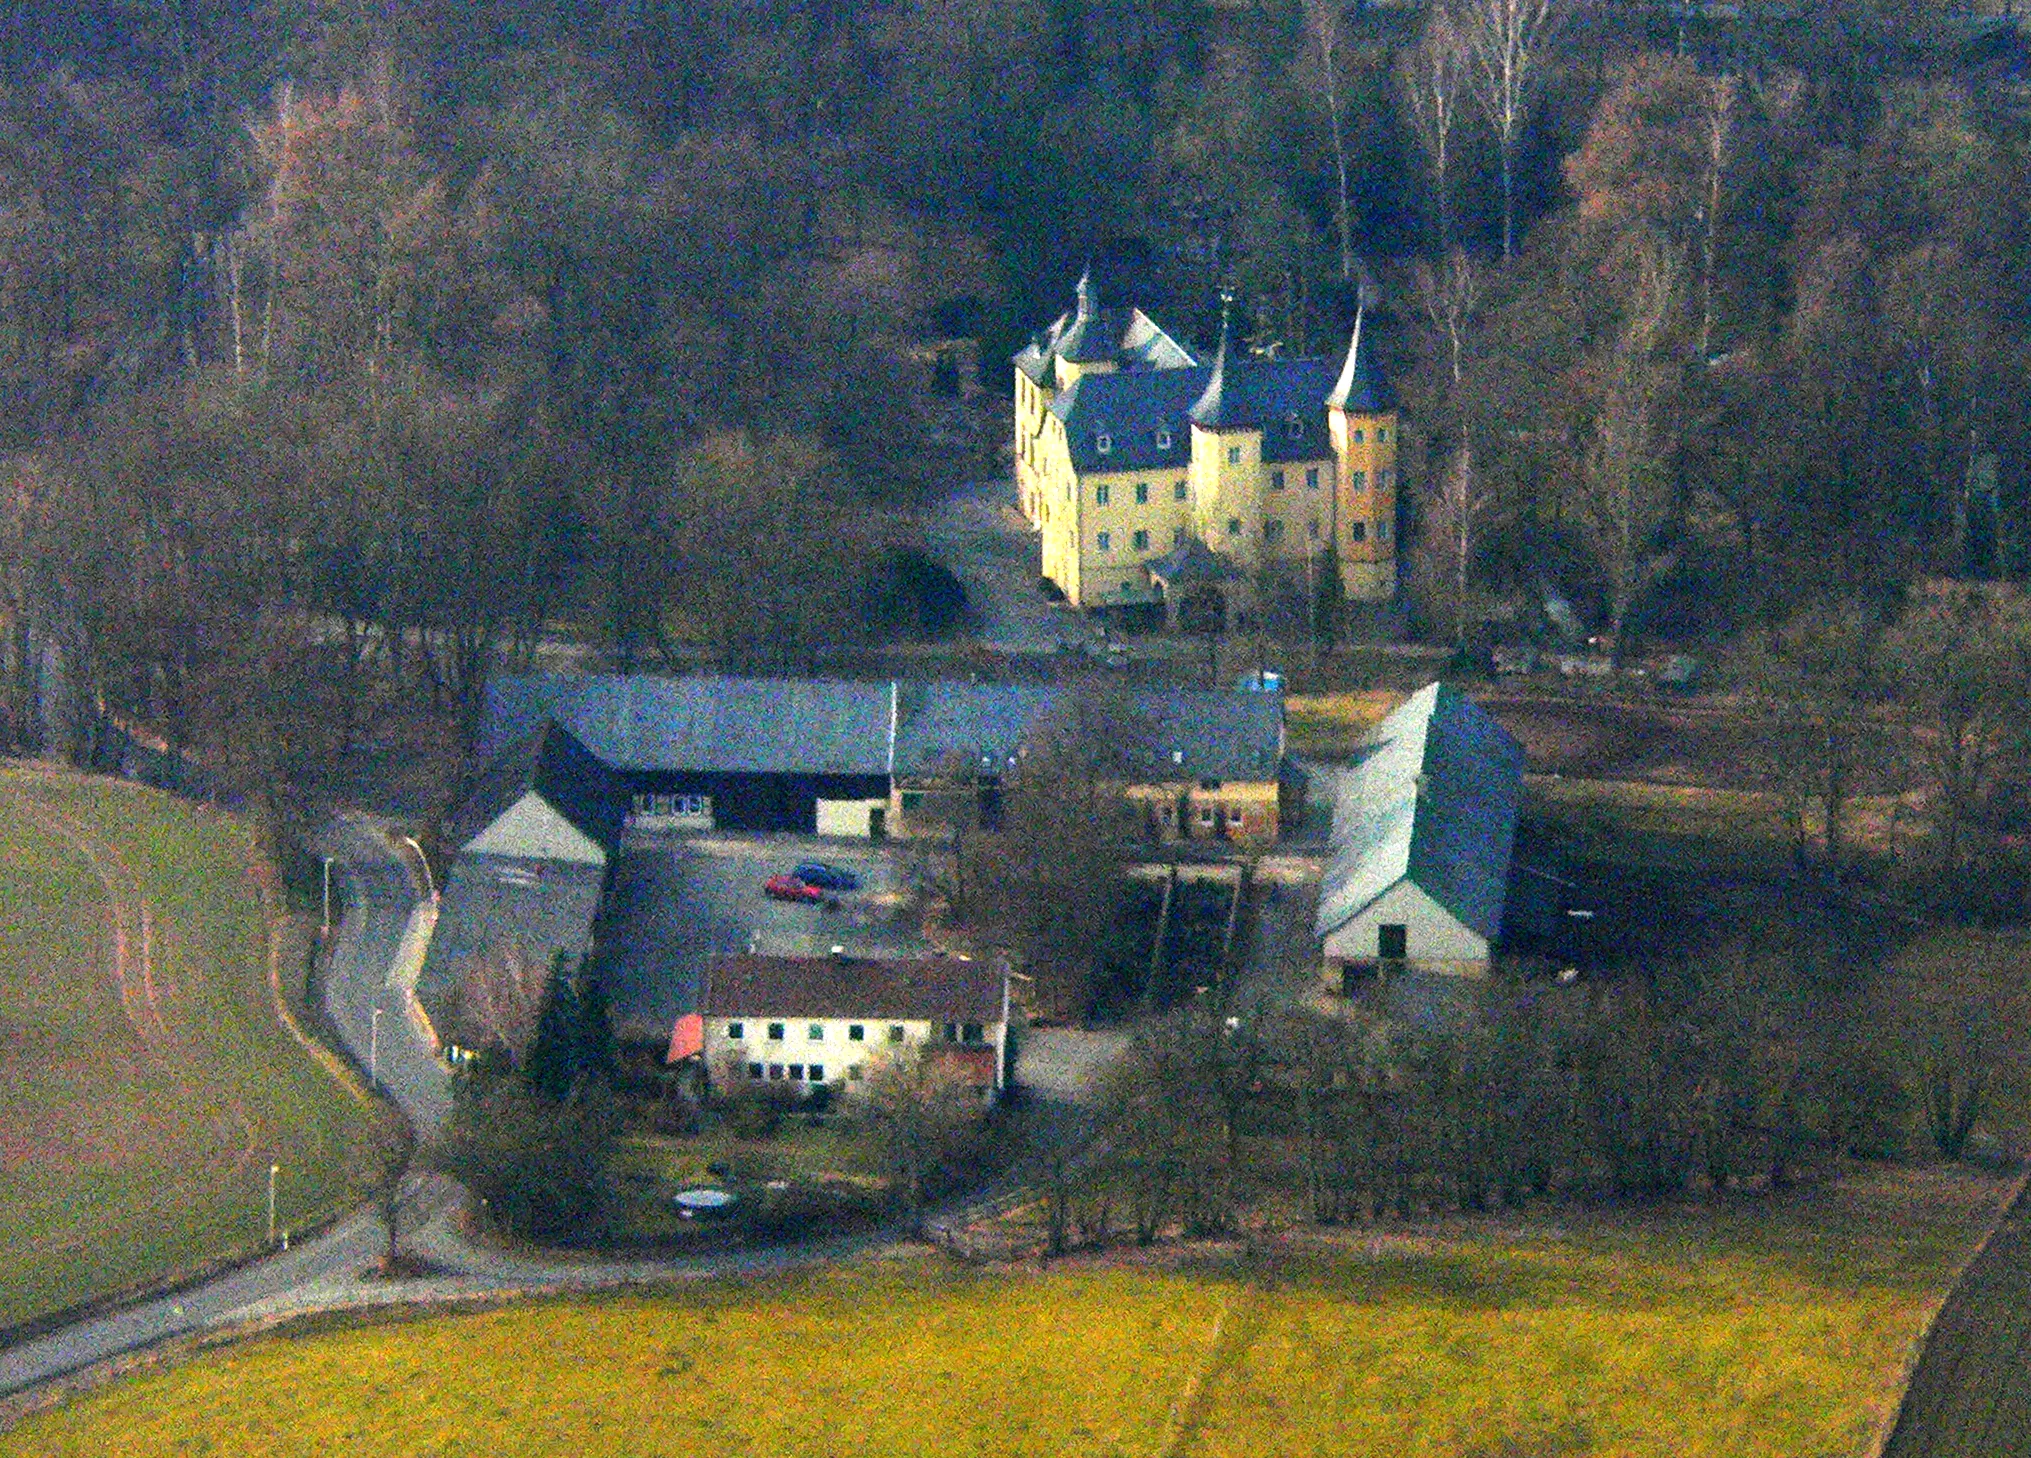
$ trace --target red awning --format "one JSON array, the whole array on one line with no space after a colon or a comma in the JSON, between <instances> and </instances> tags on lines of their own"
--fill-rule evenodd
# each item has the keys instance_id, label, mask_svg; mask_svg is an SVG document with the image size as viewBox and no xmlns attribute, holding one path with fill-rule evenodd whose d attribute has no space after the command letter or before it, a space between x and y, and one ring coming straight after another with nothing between
<instances>
[{"instance_id":1,"label":"red awning","mask_svg":"<svg viewBox=\"0 0 2031 1458\"><path fill-rule=\"evenodd\" d=\"M703 1018L698 1012L681 1015L675 1022L665 1064L675 1064L687 1058L702 1054L704 1047Z\"/></svg>"}]
</instances>

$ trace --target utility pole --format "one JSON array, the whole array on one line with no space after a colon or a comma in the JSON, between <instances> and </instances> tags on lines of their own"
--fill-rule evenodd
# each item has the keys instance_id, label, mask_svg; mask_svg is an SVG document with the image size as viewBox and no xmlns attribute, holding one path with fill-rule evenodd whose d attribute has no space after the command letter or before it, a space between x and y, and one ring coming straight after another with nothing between
<instances>
[{"instance_id":1,"label":"utility pole","mask_svg":"<svg viewBox=\"0 0 2031 1458\"><path fill-rule=\"evenodd\" d=\"M331 882L332 858L327 855L322 857L322 889L323 921L322 932L323 938L328 942L331 931Z\"/></svg>"},{"instance_id":2,"label":"utility pole","mask_svg":"<svg viewBox=\"0 0 2031 1458\"><path fill-rule=\"evenodd\" d=\"M370 1029L370 1086L378 1092L378 1027L383 1010L377 1006L371 1010Z\"/></svg>"},{"instance_id":3,"label":"utility pole","mask_svg":"<svg viewBox=\"0 0 2031 1458\"><path fill-rule=\"evenodd\" d=\"M276 1183L280 1165L272 1161L268 1173L267 1226L267 1243L272 1246L276 1239Z\"/></svg>"}]
</instances>

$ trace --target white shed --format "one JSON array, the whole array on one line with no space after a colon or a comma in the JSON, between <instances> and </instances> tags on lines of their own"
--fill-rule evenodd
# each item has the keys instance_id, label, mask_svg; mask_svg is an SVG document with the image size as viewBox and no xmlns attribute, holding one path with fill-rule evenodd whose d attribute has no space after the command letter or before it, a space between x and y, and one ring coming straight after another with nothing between
<instances>
[{"instance_id":1,"label":"white shed","mask_svg":"<svg viewBox=\"0 0 2031 1458\"><path fill-rule=\"evenodd\" d=\"M1345 775L1339 791L1315 928L1327 963L1346 971L1393 964L1455 975L1484 976L1500 929L1520 796L1524 756L1519 742L1476 705L1451 686L1433 682L1410 697L1379 726L1367 755Z\"/></svg>"}]
</instances>

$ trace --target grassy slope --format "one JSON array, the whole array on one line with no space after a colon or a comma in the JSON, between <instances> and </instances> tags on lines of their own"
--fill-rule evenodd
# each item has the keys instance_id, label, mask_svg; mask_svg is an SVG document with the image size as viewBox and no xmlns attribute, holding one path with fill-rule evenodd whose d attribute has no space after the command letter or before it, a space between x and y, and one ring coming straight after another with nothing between
<instances>
[{"instance_id":1,"label":"grassy slope","mask_svg":"<svg viewBox=\"0 0 2031 1458\"><path fill-rule=\"evenodd\" d=\"M267 984L266 923L249 871L250 841L241 824L125 784L0 774L0 1133L7 1155L0 1174L0 1325L12 1324L141 1282L163 1280L253 1248L265 1237L268 1164L279 1162L278 1211L282 1225L301 1226L340 1203L344 1152L357 1135L360 1107L324 1076L278 1022ZM70 816L118 879L121 861L145 889L149 978L139 983L142 923L129 919L130 995L125 1006L114 977L108 894L87 857L50 826L49 812Z\"/></svg>"},{"instance_id":2,"label":"grassy slope","mask_svg":"<svg viewBox=\"0 0 2031 1458\"><path fill-rule=\"evenodd\" d=\"M0 1443L4 1455L372 1452L383 1455L690 1454L1345 1454L1800 1455L1859 1454L1896 1391L1909 1345L2001 1193L1995 1184L1948 1173L1862 1177L1815 1196L1511 1226L1463 1224L1413 1236L1310 1243L1251 1279L1236 1262L1175 1268L1069 1265L1051 1273L977 1273L912 1259L758 1283L705 1285L665 1297L548 1303L477 1315L262 1340L103 1392L32 1420Z\"/></svg>"}]
</instances>

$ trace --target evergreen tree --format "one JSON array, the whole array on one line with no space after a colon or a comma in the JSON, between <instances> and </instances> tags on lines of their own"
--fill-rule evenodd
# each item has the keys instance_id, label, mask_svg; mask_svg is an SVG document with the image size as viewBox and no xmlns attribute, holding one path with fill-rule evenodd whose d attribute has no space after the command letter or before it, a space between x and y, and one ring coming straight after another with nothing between
<instances>
[{"instance_id":1,"label":"evergreen tree","mask_svg":"<svg viewBox=\"0 0 2031 1458\"><path fill-rule=\"evenodd\" d=\"M534 1037L521 1071L529 1090L555 1103L561 1103L571 1092L579 1072L581 1031L583 1019L577 983L568 965L568 955L560 950L554 959Z\"/></svg>"}]
</instances>

